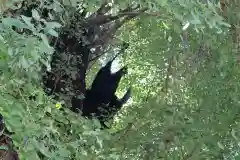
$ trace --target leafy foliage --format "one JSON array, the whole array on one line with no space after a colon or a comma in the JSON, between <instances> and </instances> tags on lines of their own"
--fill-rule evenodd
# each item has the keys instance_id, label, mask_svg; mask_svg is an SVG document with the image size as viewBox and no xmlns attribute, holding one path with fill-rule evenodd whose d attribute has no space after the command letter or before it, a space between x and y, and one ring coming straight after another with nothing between
<instances>
[{"instance_id":1,"label":"leafy foliage","mask_svg":"<svg viewBox=\"0 0 240 160\"><path fill-rule=\"evenodd\" d=\"M226 3L228 8L227 16L223 16L225 13L219 2L211 1L189 1L185 0L171 1L155 1L121 1L115 2L112 12L116 12L128 3L140 3L141 7L148 7L148 11L137 18L129 21L120 29L117 38L125 40L132 44L120 60L129 67L129 74L120 85L119 94L125 91L126 86L131 84L133 88L133 94L132 101L122 109L116 118L112 129L103 131L98 129L99 124L96 120L89 121L63 107L61 111L56 108L57 101L45 95L40 82L42 65L49 66L50 60L54 50L49 44L47 36L58 37L60 24L54 21L50 21L40 18L38 11L32 10L32 16L40 25L31 24L29 17L24 16L12 17L1 17L0 30L0 111L4 118L8 130L16 133L11 136L14 143L15 149L20 153L20 159L169 159L239 159L239 102L240 78L237 46L239 9L236 1ZM90 12L94 12L100 5L100 1L90 1L85 4ZM95 62L88 75L89 84L94 76L93 72L97 71L99 64ZM27 30L29 34L22 34L12 29L12 26ZM36 101L29 100L29 95L36 95ZM77 2L71 1L72 6L77 6ZM45 23L42 27L41 22Z\"/></svg>"}]
</instances>

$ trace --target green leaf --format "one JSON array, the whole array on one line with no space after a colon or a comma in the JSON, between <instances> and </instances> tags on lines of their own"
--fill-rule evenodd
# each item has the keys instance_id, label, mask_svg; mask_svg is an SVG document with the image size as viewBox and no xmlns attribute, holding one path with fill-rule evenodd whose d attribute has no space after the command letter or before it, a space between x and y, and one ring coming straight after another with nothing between
<instances>
[{"instance_id":1,"label":"green leaf","mask_svg":"<svg viewBox=\"0 0 240 160\"><path fill-rule=\"evenodd\" d=\"M54 51L52 47L47 44L46 46L46 43L42 41L39 45L40 51L43 53L45 53L49 55L52 55L53 51Z\"/></svg>"},{"instance_id":2,"label":"green leaf","mask_svg":"<svg viewBox=\"0 0 240 160\"><path fill-rule=\"evenodd\" d=\"M45 145L35 139L34 137L32 140L32 142L35 148L39 150L42 154L49 158L51 158L51 151L50 153L48 148L44 146Z\"/></svg>"},{"instance_id":3,"label":"green leaf","mask_svg":"<svg viewBox=\"0 0 240 160\"><path fill-rule=\"evenodd\" d=\"M12 18L3 18L2 21L3 24L7 26L11 26L10 27L14 26L18 28L27 28L27 26L18 19Z\"/></svg>"},{"instance_id":4,"label":"green leaf","mask_svg":"<svg viewBox=\"0 0 240 160\"><path fill-rule=\"evenodd\" d=\"M54 22L47 22L46 27L47 28L52 28L50 29L56 28L60 28L62 25L60 23Z\"/></svg>"},{"instance_id":5,"label":"green leaf","mask_svg":"<svg viewBox=\"0 0 240 160\"><path fill-rule=\"evenodd\" d=\"M56 22L46 22L46 27L44 28L44 32L56 37L58 36L58 33L53 29L56 28L60 28L61 26L62 25Z\"/></svg>"},{"instance_id":6,"label":"green leaf","mask_svg":"<svg viewBox=\"0 0 240 160\"><path fill-rule=\"evenodd\" d=\"M13 50L13 49L9 47L8 50L8 54L9 56L13 56L14 55Z\"/></svg>"},{"instance_id":7,"label":"green leaf","mask_svg":"<svg viewBox=\"0 0 240 160\"><path fill-rule=\"evenodd\" d=\"M5 42L5 41L2 35L0 35L0 41Z\"/></svg>"},{"instance_id":8,"label":"green leaf","mask_svg":"<svg viewBox=\"0 0 240 160\"><path fill-rule=\"evenodd\" d=\"M37 20L41 20L39 19L41 18L37 10L33 9L32 12L32 17Z\"/></svg>"},{"instance_id":9,"label":"green leaf","mask_svg":"<svg viewBox=\"0 0 240 160\"><path fill-rule=\"evenodd\" d=\"M186 8L189 6L187 5L185 0L178 0L179 5L180 5Z\"/></svg>"},{"instance_id":10,"label":"green leaf","mask_svg":"<svg viewBox=\"0 0 240 160\"><path fill-rule=\"evenodd\" d=\"M217 22L221 25L226 26L224 27L229 27L230 29L231 25L230 24L223 21L222 21Z\"/></svg>"},{"instance_id":11,"label":"green leaf","mask_svg":"<svg viewBox=\"0 0 240 160\"><path fill-rule=\"evenodd\" d=\"M51 29L47 32L47 33L55 37L58 37L58 34L55 30Z\"/></svg>"},{"instance_id":12,"label":"green leaf","mask_svg":"<svg viewBox=\"0 0 240 160\"><path fill-rule=\"evenodd\" d=\"M63 147L59 147L59 155L62 157L68 158L71 154L72 153L68 151L67 148Z\"/></svg>"},{"instance_id":13,"label":"green leaf","mask_svg":"<svg viewBox=\"0 0 240 160\"><path fill-rule=\"evenodd\" d=\"M32 151L33 152L27 152L26 155L25 159L28 160L41 160L36 152Z\"/></svg>"},{"instance_id":14,"label":"green leaf","mask_svg":"<svg viewBox=\"0 0 240 160\"><path fill-rule=\"evenodd\" d=\"M40 36L44 44L50 48L47 36L44 34L40 33Z\"/></svg>"},{"instance_id":15,"label":"green leaf","mask_svg":"<svg viewBox=\"0 0 240 160\"><path fill-rule=\"evenodd\" d=\"M223 150L224 150L224 147L222 143L220 142L217 143L219 148Z\"/></svg>"},{"instance_id":16,"label":"green leaf","mask_svg":"<svg viewBox=\"0 0 240 160\"><path fill-rule=\"evenodd\" d=\"M21 56L20 59L21 66L26 69L28 69L30 66L28 60L23 56Z\"/></svg>"},{"instance_id":17,"label":"green leaf","mask_svg":"<svg viewBox=\"0 0 240 160\"><path fill-rule=\"evenodd\" d=\"M7 151L8 150L8 146L2 145L1 147L0 145L0 150L4 150Z\"/></svg>"},{"instance_id":18,"label":"green leaf","mask_svg":"<svg viewBox=\"0 0 240 160\"><path fill-rule=\"evenodd\" d=\"M28 26L32 29L34 28L34 25L31 23L32 17L27 17L23 15L21 15L21 17L23 20L27 25Z\"/></svg>"}]
</instances>

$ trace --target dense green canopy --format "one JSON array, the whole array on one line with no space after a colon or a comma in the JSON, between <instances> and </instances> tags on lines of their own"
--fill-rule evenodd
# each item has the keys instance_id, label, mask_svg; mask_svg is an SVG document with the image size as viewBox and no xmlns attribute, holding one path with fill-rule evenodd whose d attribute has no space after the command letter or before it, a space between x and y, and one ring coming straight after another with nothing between
<instances>
[{"instance_id":1,"label":"dense green canopy","mask_svg":"<svg viewBox=\"0 0 240 160\"><path fill-rule=\"evenodd\" d=\"M121 16L121 11L131 4L140 5L140 9L147 9L136 14L133 10L123 14L130 16L135 14L137 16L125 22L111 37L111 41L124 40L131 45L119 59L119 65L129 65L129 75L122 80L117 94L122 95L130 84L133 89L132 98L122 109L115 118L111 130L97 130L98 121L92 120L87 120L65 108L63 112L56 108L56 104L63 103L46 96L42 87L40 74L43 64L49 67L49 60L55 48L50 46L48 36L58 36L62 26L68 18L58 20L46 21L47 27L34 26L26 16L6 14L1 16L0 31L0 111L4 118L6 127L15 134L11 135L15 150L19 153L20 159L54 159L58 160L73 159L79 160L88 159L93 160L97 159L112 160L128 159L135 160L157 160L162 159L166 160L209 159L239 159L240 97L239 41L240 1L223 1L211 0L205 1L199 0L191 1L187 0L131 1L112 1L112 6L109 13ZM60 2L55 0L52 6L53 12L70 14L71 9L61 10L62 4L78 7L80 11L87 10L89 14L94 13L101 6L102 1L98 0L82 2L74 0ZM111 49L106 51L87 72L86 84L89 85L100 67L101 62L105 63L113 54L114 44ZM27 29L32 32L21 34L11 28L13 26ZM31 14L34 19L39 19L39 11L34 9ZM38 98L34 101L28 99L31 94L36 94ZM8 11L9 6L5 5L4 9Z\"/></svg>"}]
</instances>

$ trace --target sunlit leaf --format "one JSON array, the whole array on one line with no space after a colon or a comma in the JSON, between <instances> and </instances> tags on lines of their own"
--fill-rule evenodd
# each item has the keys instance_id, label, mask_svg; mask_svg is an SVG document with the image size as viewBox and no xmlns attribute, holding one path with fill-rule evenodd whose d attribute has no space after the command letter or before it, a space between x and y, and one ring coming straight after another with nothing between
<instances>
[{"instance_id":1,"label":"sunlit leaf","mask_svg":"<svg viewBox=\"0 0 240 160\"><path fill-rule=\"evenodd\" d=\"M33 9L32 12L32 17L37 20L40 20L40 16L37 10Z\"/></svg>"}]
</instances>

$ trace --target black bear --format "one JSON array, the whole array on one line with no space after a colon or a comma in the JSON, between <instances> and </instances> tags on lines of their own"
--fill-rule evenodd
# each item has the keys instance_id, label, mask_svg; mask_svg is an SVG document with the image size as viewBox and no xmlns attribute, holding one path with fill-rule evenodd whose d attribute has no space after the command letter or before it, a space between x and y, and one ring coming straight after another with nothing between
<instances>
[{"instance_id":1,"label":"black bear","mask_svg":"<svg viewBox=\"0 0 240 160\"><path fill-rule=\"evenodd\" d=\"M101 125L105 128L109 128L109 127L105 125L105 121L106 122L114 118L114 117L117 113L122 107L129 99L131 96L131 89L130 87L121 99L119 99L114 93L114 97L113 95L112 99L108 105L105 105L101 107L98 107L97 110L96 118L99 120Z\"/></svg>"},{"instance_id":2,"label":"black bear","mask_svg":"<svg viewBox=\"0 0 240 160\"><path fill-rule=\"evenodd\" d=\"M81 100L75 97L72 98L72 109L75 113L78 109L82 111L83 116L90 116L90 114L97 112L96 109L100 106L106 105L109 104L113 97L115 93L119 83L123 75L127 73L127 67L124 67L115 73L111 74L111 67L113 60L117 57L115 56L112 60L108 62L105 66L100 69L97 74L91 85L91 89L87 89L85 94L85 98L83 101L83 105L79 105L81 102ZM80 106L84 106L81 109Z\"/></svg>"},{"instance_id":3,"label":"black bear","mask_svg":"<svg viewBox=\"0 0 240 160\"><path fill-rule=\"evenodd\" d=\"M114 59L110 61L103 67L100 70L97 74L91 86L91 89L86 92L86 99L87 97L91 100L95 99L94 100L96 105L107 105L111 100L117 89L119 83L123 75L124 76L127 72L127 67L124 67L115 73L111 73L111 67L112 63L115 58ZM95 97L95 95L98 95L98 98Z\"/></svg>"},{"instance_id":4,"label":"black bear","mask_svg":"<svg viewBox=\"0 0 240 160\"><path fill-rule=\"evenodd\" d=\"M115 94L116 91L119 83L121 79L127 72L127 67L124 67L115 73L111 73L111 66L113 61L117 56L117 55L103 67L100 69L95 78L91 86L91 89L86 90L85 97L85 99L81 100L74 97L72 99L72 108L74 112L77 112L77 110L81 110L82 114L82 116L89 117L96 117L105 128L107 126L103 123L106 121L112 118L123 105L130 97L131 93L131 89L129 88L128 90L123 97L124 98L118 99L118 98ZM80 108L80 103L83 103L82 108Z\"/></svg>"},{"instance_id":5,"label":"black bear","mask_svg":"<svg viewBox=\"0 0 240 160\"><path fill-rule=\"evenodd\" d=\"M125 42L122 44L122 48L120 52L110 61L103 67L100 69L91 85L91 90L88 91L92 93L89 95L96 94L100 94L101 98L101 102L99 103L107 104L109 103L112 97L116 91L119 83L123 75L127 74L127 67L125 66L115 73L111 73L111 69L112 63L120 53L124 52L129 46L129 44ZM102 96L101 93L104 93Z\"/></svg>"}]
</instances>

